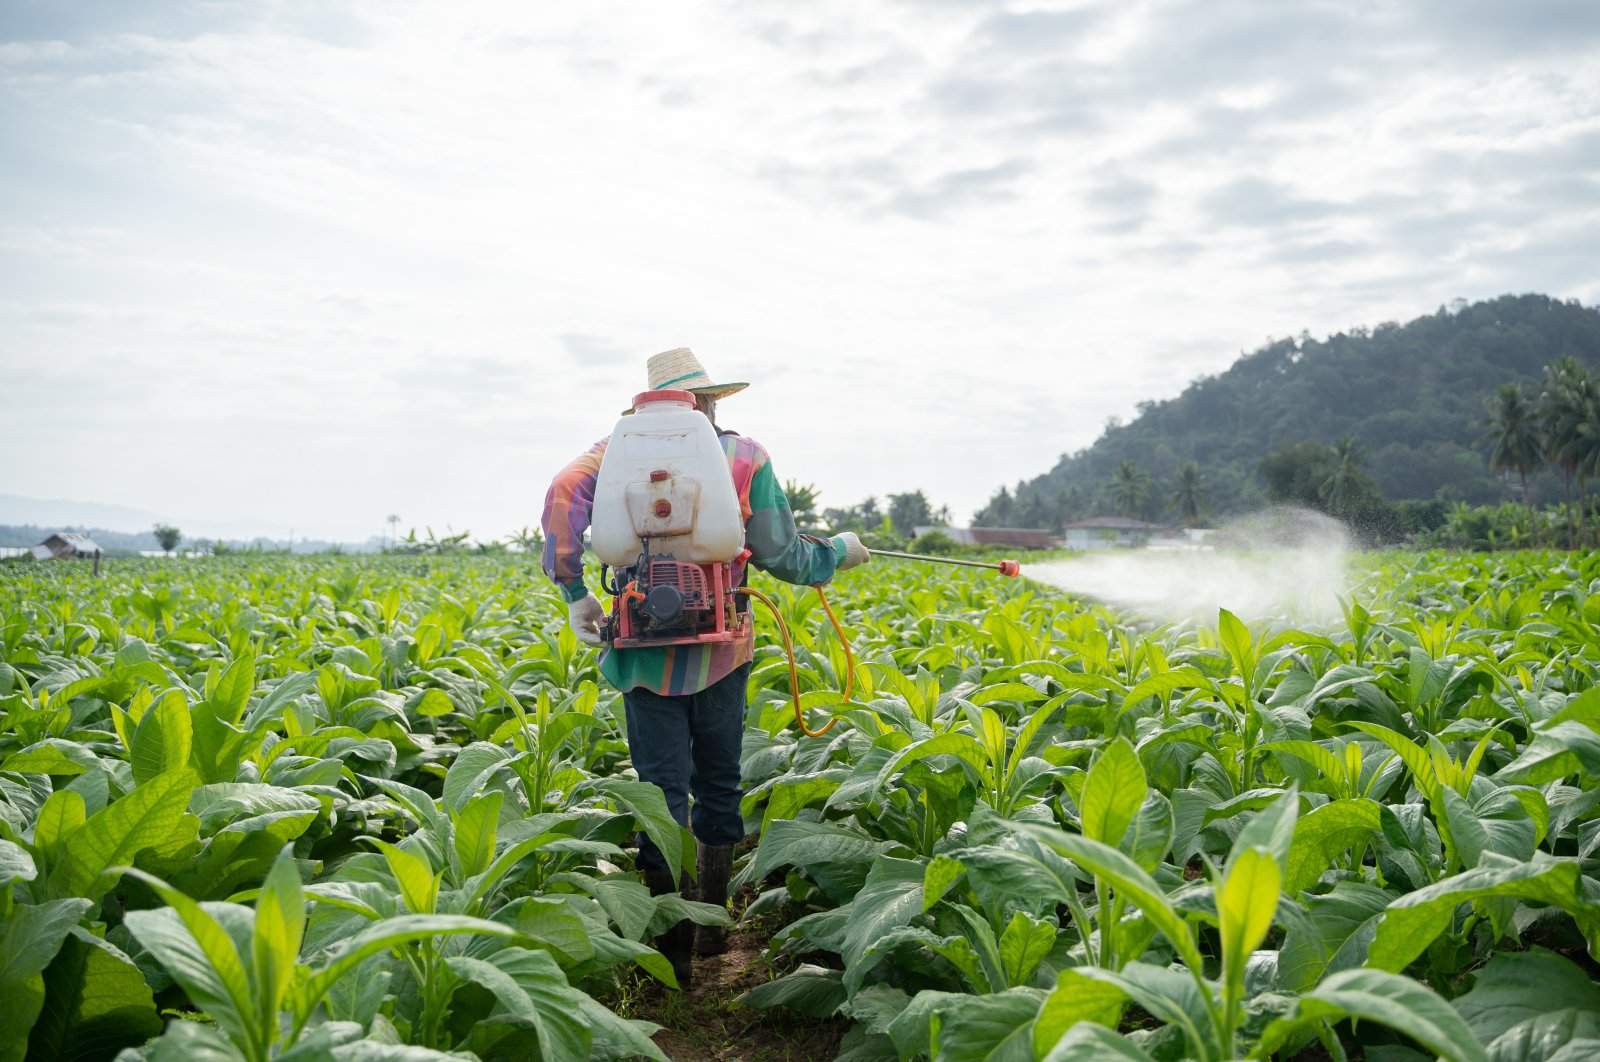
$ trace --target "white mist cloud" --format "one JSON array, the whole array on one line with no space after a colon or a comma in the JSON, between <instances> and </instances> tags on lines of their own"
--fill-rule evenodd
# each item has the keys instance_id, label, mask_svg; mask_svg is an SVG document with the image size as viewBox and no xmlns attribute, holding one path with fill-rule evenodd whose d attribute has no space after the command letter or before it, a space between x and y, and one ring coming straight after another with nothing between
<instances>
[{"instance_id":1,"label":"white mist cloud","mask_svg":"<svg viewBox=\"0 0 1600 1062\"><path fill-rule=\"evenodd\" d=\"M1335 519L1303 510L1271 509L1219 530L1216 548L1190 551L1122 550L1088 553L1063 561L1026 566L1025 575L1073 594L1131 610L1162 621L1214 625L1222 608L1251 623L1327 623L1341 616L1340 597L1348 597L1355 582L1348 561L1353 541L1347 529Z\"/></svg>"}]
</instances>

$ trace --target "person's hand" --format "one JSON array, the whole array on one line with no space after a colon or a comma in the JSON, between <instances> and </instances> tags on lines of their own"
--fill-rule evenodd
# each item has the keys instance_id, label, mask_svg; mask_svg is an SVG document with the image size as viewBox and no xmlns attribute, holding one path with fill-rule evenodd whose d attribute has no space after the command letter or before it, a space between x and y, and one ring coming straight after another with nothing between
<instances>
[{"instance_id":1,"label":"person's hand","mask_svg":"<svg viewBox=\"0 0 1600 1062\"><path fill-rule=\"evenodd\" d=\"M845 550L845 558L837 563L835 571L845 571L871 560L871 553L854 532L844 532L833 537L832 542L843 543Z\"/></svg>"},{"instance_id":2,"label":"person's hand","mask_svg":"<svg viewBox=\"0 0 1600 1062\"><path fill-rule=\"evenodd\" d=\"M569 624L580 642L591 645L602 645L600 629L604 616L602 605L592 593L583 598L569 604Z\"/></svg>"}]
</instances>

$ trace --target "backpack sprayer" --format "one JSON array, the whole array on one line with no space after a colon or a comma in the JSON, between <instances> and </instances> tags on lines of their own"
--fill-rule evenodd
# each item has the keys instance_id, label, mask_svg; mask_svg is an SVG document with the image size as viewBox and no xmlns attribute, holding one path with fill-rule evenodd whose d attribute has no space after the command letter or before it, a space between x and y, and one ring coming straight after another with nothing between
<instances>
[{"instance_id":1,"label":"backpack sprayer","mask_svg":"<svg viewBox=\"0 0 1600 1062\"><path fill-rule=\"evenodd\" d=\"M743 516L724 452L710 421L696 409L694 394L674 389L641 392L613 431L596 479L591 530L592 546L602 562L601 585L613 598L613 608L601 628L601 639L616 648L707 645L744 639L751 615L738 597L752 597L764 603L776 621L787 652L796 722L807 736L820 736L834 725L836 718L815 732L806 725L800 702L798 674L789 630L776 604L762 592L738 583L751 552L744 546ZM1016 561L983 562L884 550L868 550L874 556L992 569L1014 578L1021 572ZM853 684L854 659L847 636L820 586L815 587L821 603L846 652L846 679L842 697L848 703Z\"/></svg>"}]
</instances>

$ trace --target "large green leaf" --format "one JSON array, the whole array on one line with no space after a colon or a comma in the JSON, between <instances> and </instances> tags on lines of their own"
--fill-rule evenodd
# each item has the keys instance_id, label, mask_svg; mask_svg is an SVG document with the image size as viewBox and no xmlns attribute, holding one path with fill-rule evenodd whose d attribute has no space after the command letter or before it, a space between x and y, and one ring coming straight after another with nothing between
<instances>
[{"instance_id":1,"label":"large green leaf","mask_svg":"<svg viewBox=\"0 0 1600 1062\"><path fill-rule=\"evenodd\" d=\"M512 756L503 747L483 742L476 742L460 749L447 772L442 789L443 801L447 807L460 809L478 789L489 775L507 762Z\"/></svg>"},{"instance_id":2,"label":"large green leaf","mask_svg":"<svg viewBox=\"0 0 1600 1062\"><path fill-rule=\"evenodd\" d=\"M253 930L254 912L235 904L196 902L149 875L127 867L124 872L146 882L173 906L164 909L133 911L126 915L126 924L135 937L175 979L196 1006L204 1010L235 1043L242 1046L255 1042L264 1034L248 969L234 931L247 938Z\"/></svg>"},{"instance_id":3,"label":"large green leaf","mask_svg":"<svg viewBox=\"0 0 1600 1062\"><path fill-rule=\"evenodd\" d=\"M1299 992L1309 990L1324 974L1363 966L1379 921L1396 895L1371 884L1341 880L1327 894L1307 897L1302 901L1310 920L1300 922L1288 934L1278 956L1279 985L1283 991Z\"/></svg>"},{"instance_id":4,"label":"large green leaf","mask_svg":"<svg viewBox=\"0 0 1600 1062\"><path fill-rule=\"evenodd\" d=\"M323 802L309 793L295 789L258 783L227 782L209 784L193 789L187 809L198 818L202 835L211 836L231 824L284 812L321 813Z\"/></svg>"},{"instance_id":5,"label":"large green leaf","mask_svg":"<svg viewBox=\"0 0 1600 1062\"><path fill-rule=\"evenodd\" d=\"M929 865L929 875L936 887L951 884L941 879L953 869L958 867L986 910L1001 911L1010 907L1024 907L1037 913L1051 910L1075 896L1079 874L1072 864L1058 853L1024 837L1004 844L956 850L943 863L938 856Z\"/></svg>"},{"instance_id":6,"label":"large green leaf","mask_svg":"<svg viewBox=\"0 0 1600 1062\"><path fill-rule=\"evenodd\" d=\"M1148 787L1144 768L1132 745L1121 737L1106 746L1089 770L1079 799L1081 830L1085 837L1114 847L1118 846L1146 798Z\"/></svg>"},{"instance_id":7,"label":"large green leaf","mask_svg":"<svg viewBox=\"0 0 1600 1062\"><path fill-rule=\"evenodd\" d=\"M130 762L134 779L141 786L163 774L188 768L193 738L193 731L188 701L181 690L170 690L144 713L133 733L130 745Z\"/></svg>"},{"instance_id":8,"label":"large green leaf","mask_svg":"<svg viewBox=\"0 0 1600 1062\"><path fill-rule=\"evenodd\" d=\"M922 864L911 860L884 858L874 864L863 887L852 902L845 930L843 957L847 967L857 962L877 940L891 930L904 925L923 913L922 888L924 873Z\"/></svg>"},{"instance_id":9,"label":"large green leaf","mask_svg":"<svg viewBox=\"0 0 1600 1062\"><path fill-rule=\"evenodd\" d=\"M7 840L0 840L0 888L9 892L12 884L19 881L25 882L34 880L37 875L37 868L31 855L19 845Z\"/></svg>"},{"instance_id":10,"label":"large green leaf","mask_svg":"<svg viewBox=\"0 0 1600 1062\"><path fill-rule=\"evenodd\" d=\"M591 1032L591 1058L647 1058L660 1062L669 1062L667 1055L650 1039L661 1027L642 1020L624 1019L585 993L579 992L579 1009Z\"/></svg>"},{"instance_id":11,"label":"large green leaf","mask_svg":"<svg viewBox=\"0 0 1600 1062\"><path fill-rule=\"evenodd\" d=\"M1011 987L1024 986L1032 979L1041 962L1053 949L1057 940L1057 927L1054 921L1037 919L1021 911L1016 911L1001 934L998 943L998 953L1006 984Z\"/></svg>"},{"instance_id":12,"label":"large green leaf","mask_svg":"<svg viewBox=\"0 0 1600 1062\"><path fill-rule=\"evenodd\" d=\"M1120 987L1085 975L1075 968L1061 970L1055 987L1039 1009L1034 1030L1035 1057L1043 1057L1071 1029L1081 1023L1094 1023L1114 1030L1121 1020L1127 997Z\"/></svg>"},{"instance_id":13,"label":"large green leaf","mask_svg":"<svg viewBox=\"0 0 1600 1062\"><path fill-rule=\"evenodd\" d=\"M1367 964L1377 969L1399 972L1421 953L1449 926L1457 907L1470 901L1506 897L1525 899L1562 908L1574 917L1589 940L1591 954L1600 952L1600 906L1596 903L1594 886L1583 881L1577 864L1537 853L1528 863L1514 863L1491 853L1484 864L1394 900L1378 924L1376 934L1368 952Z\"/></svg>"},{"instance_id":14,"label":"large green leaf","mask_svg":"<svg viewBox=\"0 0 1600 1062\"><path fill-rule=\"evenodd\" d=\"M875 797L893 776L916 762L939 756L951 756L970 768L974 777L981 777L988 768L989 756L980 743L964 733L947 732L907 746L894 755L880 770L873 782L870 794Z\"/></svg>"},{"instance_id":15,"label":"large green leaf","mask_svg":"<svg viewBox=\"0 0 1600 1062\"><path fill-rule=\"evenodd\" d=\"M148 1062L245 1062L245 1056L216 1026L182 1020L172 1022L164 1035L149 1048ZM317 1062L324 1062L329 1056L325 1053Z\"/></svg>"},{"instance_id":16,"label":"large green leaf","mask_svg":"<svg viewBox=\"0 0 1600 1062\"><path fill-rule=\"evenodd\" d=\"M665 797L660 788L654 784L621 778L598 778L583 783L583 789L600 792L626 809L635 819L639 827L658 848L666 861L671 875L676 880L684 866L684 856L686 831L674 821L667 807Z\"/></svg>"},{"instance_id":17,"label":"large green leaf","mask_svg":"<svg viewBox=\"0 0 1600 1062\"><path fill-rule=\"evenodd\" d=\"M1252 847L1233 855L1217 896L1217 902L1225 984L1233 988L1243 984L1245 963L1265 938L1278 907L1281 872L1275 859L1264 848Z\"/></svg>"},{"instance_id":18,"label":"large green leaf","mask_svg":"<svg viewBox=\"0 0 1600 1062\"><path fill-rule=\"evenodd\" d=\"M1477 867L1486 852L1494 852L1521 862L1533 858L1534 844L1538 843L1538 829L1516 794L1503 789L1491 790L1473 805L1452 789L1441 789L1437 797L1438 833L1451 853L1463 867Z\"/></svg>"},{"instance_id":19,"label":"large green leaf","mask_svg":"<svg viewBox=\"0 0 1600 1062\"><path fill-rule=\"evenodd\" d=\"M1300 799L1297 785L1291 784L1288 789L1273 797L1267 805L1255 813L1234 838L1233 850L1239 851L1258 846L1273 856L1279 865L1281 875L1286 875L1293 838L1297 829Z\"/></svg>"},{"instance_id":20,"label":"large green leaf","mask_svg":"<svg viewBox=\"0 0 1600 1062\"><path fill-rule=\"evenodd\" d=\"M809 964L803 964L792 971L747 991L738 998L741 1004L761 1009L783 1006L809 1018L822 1019L832 1016L846 1000L848 994L840 972Z\"/></svg>"},{"instance_id":21,"label":"large green leaf","mask_svg":"<svg viewBox=\"0 0 1600 1062\"><path fill-rule=\"evenodd\" d=\"M459 813L454 815L453 825L455 854L462 875L470 877L488 869L495 855L499 816L504 794L497 792L489 792L474 800L469 801Z\"/></svg>"},{"instance_id":22,"label":"large green leaf","mask_svg":"<svg viewBox=\"0 0 1600 1062\"><path fill-rule=\"evenodd\" d=\"M1576 722L1559 722L1536 731L1532 741L1522 749L1518 758L1495 774L1495 780L1503 784L1514 783L1539 786L1574 775L1586 777L1591 783L1600 778L1600 735L1586 725Z\"/></svg>"},{"instance_id":23,"label":"large green leaf","mask_svg":"<svg viewBox=\"0 0 1600 1062\"><path fill-rule=\"evenodd\" d=\"M379 840L370 841L380 849L396 882L400 895L408 910L415 914L434 914L439 892L440 878L424 859L392 844Z\"/></svg>"},{"instance_id":24,"label":"large green leaf","mask_svg":"<svg viewBox=\"0 0 1600 1062\"><path fill-rule=\"evenodd\" d=\"M915 995L912 999L888 1025L887 1032L903 1060L927 1056L932 1052L935 1020L944 1014L969 1004L975 997L967 994L924 990Z\"/></svg>"},{"instance_id":25,"label":"large green leaf","mask_svg":"<svg viewBox=\"0 0 1600 1062\"><path fill-rule=\"evenodd\" d=\"M186 768L157 776L92 816L66 838L62 846L62 865L51 872L58 887L57 894L78 895L96 898L112 888L115 878L110 869L132 863L142 851L166 844L180 828L198 776Z\"/></svg>"},{"instance_id":26,"label":"large green leaf","mask_svg":"<svg viewBox=\"0 0 1600 1062\"><path fill-rule=\"evenodd\" d=\"M828 863L870 865L893 847L888 841L876 840L856 829L839 824L798 820L778 820L771 823L763 834L750 876L757 881L783 866L792 865L804 867Z\"/></svg>"},{"instance_id":27,"label":"large green leaf","mask_svg":"<svg viewBox=\"0 0 1600 1062\"><path fill-rule=\"evenodd\" d=\"M1475 975L1472 989L1454 1001L1454 1005L1480 1043L1491 1044L1514 1026L1531 1021L1546 1013L1567 1009L1590 1013L1600 1019L1600 989L1583 970L1570 961L1549 951L1534 949L1527 952L1498 953Z\"/></svg>"},{"instance_id":28,"label":"large green leaf","mask_svg":"<svg viewBox=\"0 0 1600 1062\"><path fill-rule=\"evenodd\" d=\"M32 845L43 858L45 872L49 873L59 860L61 847L67 837L83 825L87 817L86 803L82 795L70 789L57 789L44 801L33 824Z\"/></svg>"},{"instance_id":29,"label":"large green leaf","mask_svg":"<svg viewBox=\"0 0 1600 1062\"><path fill-rule=\"evenodd\" d=\"M100 768L100 761L93 751L73 742L56 738L49 738L16 751L7 757L0 769L10 772L70 776Z\"/></svg>"},{"instance_id":30,"label":"large green leaf","mask_svg":"<svg viewBox=\"0 0 1600 1062\"><path fill-rule=\"evenodd\" d=\"M1084 870L1116 888L1120 897L1135 905L1168 940L1191 969L1197 971L1204 967L1189 926L1169 903L1164 890L1132 860L1118 850L1080 836L1042 826L1024 823L1014 826L1018 832L1066 856Z\"/></svg>"},{"instance_id":31,"label":"large green leaf","mask_svg":"<svg viewBox=\"0 0 1600 1062\"><path fill-rule=\"evenodd\" d=\"M1269 1052L1278 1050L1295 1031L1317 1021L1335 1022L1349 1017L1384 1025L1414 1039L1450 1062L1488 1062L1487 1054L1464 1020L1441 998L1414 980L1379 970L1360 969L1332 975L1310 993L1300 997L1292 1016L1273 1021L1262 1034L1262 1048Z\"/></svg>"},{"instance_id":32,"label":"large green leaf","mask_svg":"<svg viewBox=\"0 0 1600 1062\"><path fill-rule=\"evenodd\" d=\"M1600 1012L1593 1009L1564 1008L1541 1013L1526 1019L1508 1029L1487 1046L1490 1062L1554 1062L1566 1053L1572 1062L1580 1062L1585 1057L1600 1057ZM1571 1051L1576 1044L1580 1049L1576 1052Z\"/></svg>"},{"instance_id":33,"label":"large green leaf","mask_svg":"<svg viewBox=\"0 0 1600 1062\"><path fill-rule=\"evenodd\" d=\"M514 927L482 919L448 915L419 915L411 914L385 919L353 935L328 953L304 984L301 993L301 1012L308 1014L334 982L352 972L371 956L410 942L435 937L481 935L522 942L523 934Z\"/></svg>"},{"instance_id":34,"label":"large green leaf","mask_svg":"<svg viewBox=\"0 0 1600 1062\"><path fill-rule=\"evenodd\" d=\"M275 1015L280 1011L297 964L306 925L305 899L291 845L282 848L258 894L251 949L258 1013Z\"/></svg>"},{"instance_id":35,"label":"large green leaf","mask_svg":"<svg viewBox=\"0 0 1600 1062\"><path fill-rule=\"evenodd\" d=\"M1042 1062L1147 1062L1151 1062L1151 1056L1112 1030L1098 1025L1081 1024L1074 1027L1046 1054L1042 1055Z\"/></svg>"},{"instance_id":36,"label":"large green leaf","mask_svg":"<svg viewBox=\"0 0 1600 1062\"><path fill-rule=\"evenodd\" d=\"M1006 992L973 998L968 1004L941 1014L938 1020L937 1057L945 1062L1034 1062L1033 1023L1045 994L1038 989L1014 988Z\"/></svg>"},{"instance_id":37,"label":"large green leaf","mask_svg":"<svg viewBox=\"0 0 1600 1062\"><path fill-rule=\"evenodd\" d=\"M1188 1043L1191 1056L1210 1057L1216 1030L1209 999L1194 977L1177 969L1138 962L1128 963L1120 972L1091 967L1082 969L1083 975L1114 986L1147 1012L1165 1024L1180 1029Z\"/></svg>"},{"instance_id":38,"label":"large green leaf","mask_svg":"<svg viewBox=\"0 0 1600 1062\"><path fill-rule=\"evenodd\" d=\"M19 905L0 919L0 1062L20 1062L26 1055L30 1030L46 1000L46 984L41 974L56 956L73 928L92 906L89 900L79 898L67 898L36 905Z\"/></svg>"},{"instance_id":39,"label":"large green leaf","mask_svg":"<svg viewBox=\"0 0 1600 1062\"><path fill-rule=\"evenodd\" d=\"M479 984L491 992L504 1010L505 1016L534 1030L538 1040L541 1058L553 1062L586 1062L592 1038L587 1024L582 1017L577 992L569 986L554 959L544 952L512 948L496 953L492 962L464 956L447 958L446 962L456 975Z\"/></svg>"},{"instance_id":40,"label":"large green leaf","mask_svg":"<svg viewBox=\"0 0 1600 1062\"><path fill-rule=\"evenodd\" d=\"M135 1047L160 1034L163 1025L144 975L122 951L76 926L44 973L45 1004L28 1037L28 1059L43 1062L82 1062L113 1058L122 1048Z\"/></svg>"},{"instance_id":41,"label":"large green leaf","mask_svg":"<svg viewBox=\"0 0 1600 1062\"><path fill-rule=\"evenodd\" d=\"M1284 894L1294 897L1315 884L1340 854L1373 838L1381 832L1381 806L1375 801L1364 799L1345 799L1330 802L1314 809L1298 821L1289 850L1283 885Z\"/></svg>"},{"instance_id":42,"label":"large green leaf","mask_svg":"<svg viewBox=\"0 0 1600 1062\"><path fill-rule=\"evenodd\" d=\"M231 724L239 722L254 692L256 683L256 656L247 650L234 660L222 674L215 687L210 691L206 702L217 720Z\"/></svg>"}]
</instances>

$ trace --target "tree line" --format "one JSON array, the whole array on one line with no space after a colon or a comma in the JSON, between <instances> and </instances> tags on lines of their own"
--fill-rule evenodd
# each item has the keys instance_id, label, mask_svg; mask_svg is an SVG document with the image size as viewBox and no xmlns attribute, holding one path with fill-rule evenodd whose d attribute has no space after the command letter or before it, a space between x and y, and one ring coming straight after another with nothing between
<instances>
[{"instance_id":1,"label":"tree line","mask_svg":"<svg viewBox=\"0 0 1600 1062\"><path fill-rule=\"evenodd\" d=\"M1114 514L1187 521L1186 506L1170 504L1183 478L1200 474L1201 517L1219 520L1259 508L1274 500L1260 463L1289 446L1334 450L1338 439L1358 440L1354 454L1318 454L1317 464L1343 464L1346 472L1332 504L1343 510L1355 505L1359 470L1379 495L1395 501L1407 521L1449 512L1455 503L1494 504L1507 498L1507 488L1479 441L1484 401L1505 384L1538 389L1545 366L1570 357L1581 367L1600 365L1600 310L1540 295L1505 296L1472 304L1460 301L1407 323L1357 327L1317 340L1308 335L1276 340L1240 357L1225 372L1193 380L1176 398L1141 403L1131 423L1112 418L1093 445L1062 457L1046 475L999 488L975 518L975 524L1052 528L1089 516ZM1579 487L1575 475L1548 461L1527 475L1527 497L1535 505L1554 503Z\"/></svg>"},{"instance_id":2,"label":"tree line","mask_svg":"<svg viewBox=\"0 0 1600 1062\"><path fill-rule=\"evenodd\" d=\"M1560 509L1566 529L1568 549L1600 542L1600 530L1588 490L1589 480L1600 474L1600 380L1573 357L1564 357L1548 365L1540 385L1533 390L1514 383L1503 384L1489 400L1483 441L1489 444L1490 469L1503 476L1515 476L1515 500L1526 506L1532 502L1529 478L1548 466L1560 472L1564 496Z\"/></svg>"},{"instance_id":3,"label":"tree line","mask_svg":"<svg viewBox=\"0 0 1600 1062\"><path fill-rule=\"evenodd\" d=\"M853 505L821 508L817 487L788 480L783 486L799 531L814 534L855 531L870 549L904 549L912 545L924 552L949 552L958 545L950 536L935 530L951 526L952 514L948 505L935 506L922 489L887 495L883 505L875 495ZM936 529L918 537L917 528Z\"/></svg>"}]
</instances>

